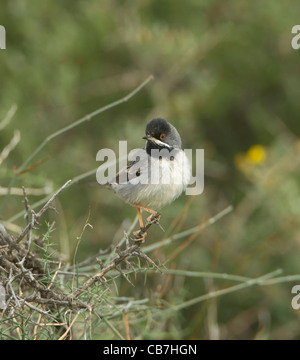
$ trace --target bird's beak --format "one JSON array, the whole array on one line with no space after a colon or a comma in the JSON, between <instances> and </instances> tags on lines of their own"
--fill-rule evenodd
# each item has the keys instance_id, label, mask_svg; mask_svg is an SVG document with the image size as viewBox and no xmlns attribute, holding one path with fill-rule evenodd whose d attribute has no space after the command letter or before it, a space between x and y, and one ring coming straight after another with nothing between
<instances>
[{"instance_id":1,"label":"bird's beak","mask_svg":"<svg viewBox=\"0 0 300 360\"><path fill-rule=\"evenodd\" d=\"M148 141L157 142L157 139L156 139L150 135L145 135L147 136L143 136L142 139L144 139Z\"/></svg>"},{"instance_id":2,"label":"bird's beak","mask_svg":"<svg viewBox=\"0 0 300 360\"><path fill-rule=\"evenodd\" d=\"M157 139L150 135L145 135L147 136L143 136L142 138L148 141L150 141L150 142L162 147L166 148L171 149L170 145L167 144L163 142L158 139Z\"/></svg>"}]
</instances>

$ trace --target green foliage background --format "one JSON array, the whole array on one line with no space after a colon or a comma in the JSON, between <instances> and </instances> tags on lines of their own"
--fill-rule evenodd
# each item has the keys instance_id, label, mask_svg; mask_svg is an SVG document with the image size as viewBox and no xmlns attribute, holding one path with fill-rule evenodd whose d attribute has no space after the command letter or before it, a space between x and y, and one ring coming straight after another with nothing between
<instances>
[{"instance_id":1,"label":"green foliage background","mask_svg":"<svg viewBox=\"0 0 300 360\"><path fill-rule=\"evenodd\" d=\"M0 52L0 122L13 104L18 104L18 110L9 126L0 132L0 151L9 142L15 128L21 131L21 141L0 168L0 186L7 187L13 174L13 167L22 164L48 135L96 109L124 96L153 73L155 80L129 101L100 115L50 142L35 161L44 160L41 165L17 178L16 187L37 188L49 183L55 190L69 179L97 167L96 152L103 147L118 150L118 141L127 139L129 148L142 147L145 124L154 117L164 117L177 127L181 134L185 148L205 148L205 189L203 194L194 198L182 226L182 230L199 224L231 204L235 206L232 213L204 231L166 265L171 268L236 274L249 277L257 277L281 267L284 275L299 274L300 205L299 78L300 51L291 48L291 27L299 22L300 3L296 1L216 1L196 0L184 1L152 1L72 0L60 1L12 0L0 4L0 22L7 30L7 49ZM244 290L198 304L166 317L142 333L144 338L221 338L238 339L261 338L300 338L299 312L291 308L291 287L300 280ZM81 184L70 188L60 196L58 224L55 239L67 259L72 260L77 240L87 219L94 228L86 230L78 249L75 260L80 261L117 241L135 215L135 211L106 190L85 187ZM149 297L154 304L157 297L169 304L176 304L229 284L221 281L175 276L148 275L146 285L143 276L137 276L134 288L120 279L119 296ZM190 199L184 196L162 211L162 225L168 229L173 219L181 213ZM11 196L1 215L4 221L23 209L21 196ZM262 147L267 159L258 163L249 156L248 149L257 144ZM154 255L163 263L178 247L176 242ZM160 230L152 227L146 242L163 236ZM20 217L14 224L24 227L24 220ZM40 197L30 197L33 204Z\"/></svg>"}]
</instances>

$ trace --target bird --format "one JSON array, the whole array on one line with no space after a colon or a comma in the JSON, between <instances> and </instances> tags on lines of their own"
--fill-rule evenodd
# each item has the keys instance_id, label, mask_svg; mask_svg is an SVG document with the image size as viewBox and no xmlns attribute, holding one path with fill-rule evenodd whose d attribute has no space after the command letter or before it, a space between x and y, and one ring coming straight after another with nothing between
<instances>
[{"instance_id":1,"label":"bird","mask_svg":"<svg viewBox=\"0 0 300 360\"><path fill-rule=\"evenodd\" d=\"M146 125L145 136L141 137L146 141L144 147L135 151L134 154L135 159L129 161L125 167L121 169L117 175L106 184L114 191L117 196L130 205L136 207L139 221L140 229L145 229L141 212L145 211L151 214L147 220L150 221L151 216L155 214L156 223L159 224L160 214L158 211L178 198L186 188L191 178L191 165L185 153L182 149L182 143L180 135L176 128L170 123L162 118L155 118ZM136 241L145 242L146 231L134 231Z\"/></svg>"}]
</instances>

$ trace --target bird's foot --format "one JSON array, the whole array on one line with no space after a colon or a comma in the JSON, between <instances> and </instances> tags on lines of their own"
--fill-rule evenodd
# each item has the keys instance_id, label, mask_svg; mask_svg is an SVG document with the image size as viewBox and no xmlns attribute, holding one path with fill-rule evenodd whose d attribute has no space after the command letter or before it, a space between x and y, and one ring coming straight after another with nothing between
<instances>
[{"instance_id":1,"label":"bird's foot","mask_svg":"<svg viewBox=\"0 0 300 360\"><path fill-rule=\"evenodd\" d=\"M156 212L152 214L146 219L149 224L153 224L154 223L158 224L160 220L161 216L162 215L158 212Z\"/></svg>"},{"instance_id":2,"label":"bird's foot","mask_svg":"<svg viewBox=\"0 0 300 360\"><path fill-rule=\"evenodd\" d=\"M146 219L148 224L151 225L155 223L157 225L164 231L163 227L161 226L159 221L160 221L161 216L160 212L156 212L152 214Z\"/></svg>"},{"instance_id":3,"label":"bird's foot","mask_svg":"<svg viewBox=\"0 0 300 360\"><path fill-rule=\"evenodd\" d=\"M164 230L160 224L159 222L161 217L161 214L158 212L154 212L156 213L152 213L147 219L146 218L147 222L145 225L146 226L141 226L140 229L134 232L133 231L134 239L137 242L143 243L145 240L147 234L146 231L152 224L156 224L157 225L164 231Z\"/></svg>"},{"instance_id":4,"label":"bird's foot","mask_svg":"<svg viewBox=\"0 0 300 360\"><path fill-rule=\"evenodd\" d=\"M143 229L145 228L140 228L140 229L134 232L133 231L134 239L137 242L144 243L145 239L147 235L147 232Z\"/></svg>"}]
</instances>

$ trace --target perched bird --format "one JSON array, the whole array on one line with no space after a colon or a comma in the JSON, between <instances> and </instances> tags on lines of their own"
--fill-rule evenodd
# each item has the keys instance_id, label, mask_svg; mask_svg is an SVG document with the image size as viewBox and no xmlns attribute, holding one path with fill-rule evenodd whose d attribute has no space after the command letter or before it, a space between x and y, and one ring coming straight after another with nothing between
<instances>
[{"instance_id":1,"label":"perched bird","mask_svg":"<svg viewBox=\"0 0 300 360\"><path fill-rule=\"evenodd\" d=\"M143 149L138 149L135 155L135 160L129 161L126 167L121 170L108 184L114 191L117 195L127 203L137 208L139 222L141 229L144 227L141 211L141 209L151 214L157 214L160 218L160 214L157 211L178 198L188 185L191 175L191 167L188 158L181 148L182 144L180 135L174 126L162 118L157 118L150 121L146 127L146 135L142 137L147 141ZM135 239L138 241L144 241L145 232L142 237Z\"/></svg>"}]
</instances>

